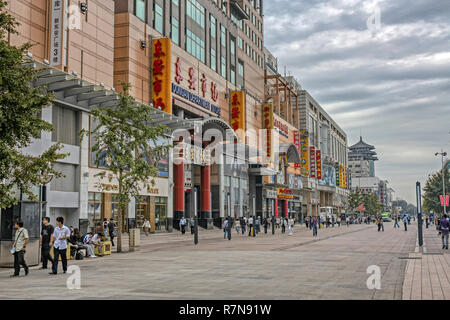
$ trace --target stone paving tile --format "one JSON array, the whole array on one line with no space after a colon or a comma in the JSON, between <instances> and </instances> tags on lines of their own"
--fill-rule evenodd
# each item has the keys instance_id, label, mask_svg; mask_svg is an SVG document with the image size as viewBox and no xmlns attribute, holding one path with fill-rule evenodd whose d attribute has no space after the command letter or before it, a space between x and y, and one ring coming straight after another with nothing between
<instances>
[{"instance_id":1,"label":"stone paving tile","mask_svg":"<svg viewBox=\"0 0 450 320\"><path fill-rule=\"evenodd\" d=\"M201 231L199 245L194 247L191 234L160 234L141 237L141 247L132 253L122 253L102 258L69 262L80 266L82 274L82 290L68 290L65 285L68 275L48 276L46 272L33 269L29 276L16 279L8 279L9 270L0 270L0 294L7 299L27 298L34 299L102 299L314 299L400 299L407 262L397 258L406 256L415 249L415 232L404 232L385 223L385 232L377 232L374 225L353 225L349 227L320 229L318 238L312 238L312 232L303 226L296 226L294 235L281 234L279 229L275 235L261 233L256 238L232 234L232 241L224 240L221 230ZM367 267L371 265L379 265L382 273L382 290L370 290L366 288ZM447 266L448 260L442 260Z\"/></svg>"}]
</instances>

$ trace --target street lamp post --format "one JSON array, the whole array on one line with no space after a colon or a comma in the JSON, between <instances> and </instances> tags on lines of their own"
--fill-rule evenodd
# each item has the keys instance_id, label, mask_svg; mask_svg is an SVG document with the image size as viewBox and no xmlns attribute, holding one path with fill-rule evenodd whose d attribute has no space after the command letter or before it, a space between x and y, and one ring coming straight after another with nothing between
<instances>
[{"instance_id":1,"label":"street lamp post","mask_svg":"<svg viewBox=\"0 0 450 320\"><path fill-rule=\"evenodd\" d=\"M446 199L445 182L445 178L444 161L444 157L447 156L447 153L442 150L440 151L442 152L435 153L435 156L441 155L442 171L442 176L443 194L443 211L445 215L446 213Z\"/></svg>"}]
</instances>

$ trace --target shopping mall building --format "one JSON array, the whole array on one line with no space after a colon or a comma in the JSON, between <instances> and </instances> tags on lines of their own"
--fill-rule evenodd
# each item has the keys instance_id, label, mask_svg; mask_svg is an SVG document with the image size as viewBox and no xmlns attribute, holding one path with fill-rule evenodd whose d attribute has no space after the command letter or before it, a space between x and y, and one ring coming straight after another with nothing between
<instances>
[{"instance_id":1,"label":"shopping mall building","mask_svg":"<svg viewBox=\"0 0 450 320\"><path fill-rule=\"evenodd\" d=\"M17 35L11 34L8 41L15 45L30 41L33 45L28 58L28 65L40 70L36 85L46 85L56 98L53 104L42 111L42 118L53 124L53 132L45 132L23 152L37 155L57 141L61 142L69 156L55 163L55 168L63 173L66 177L52 180L46 185L34 188L41 203L32 202L18 192L19 205L1 212L2 229L20 216L34 236L39 236L40 216L50 216L53 223L58 216L65 217L66 224L80 228L82 232L95 229L103 220L117 216L118 181L107 170L107 163L96 166L96 153L90 152L94 137L79 140L80 129L91 130L95 124L88 113L93 108L117 105L122 81L131 84L130 92L137 102L154 106L153 125L164 124L170 129L161 142L175 145L173 151L158 163L159 174L143 186L139 197L130 200L126 214L120 222L125 230L141 226L145 218L151 219L151 232L173 231L182 216L193 217L196 210L201 228L220 227L225 216L241 217L256 214L262 216L294 216L317 215L322 196L310 196L317 177L310 177L309 164L321 156L307 157L301 149L310 130L302 125L301 92L283 77L268 70L263 41L263 1L233 0L229 1L189 0L49 0L45 1L17 0L9 2L8 9L20 24ZM101 180L95 174L108 172ZM323 202L333 205L333 196ZM347 160L343 149L342 164ZM339 141L346 144L345 134Z\"/></svg>"}]
</instances>

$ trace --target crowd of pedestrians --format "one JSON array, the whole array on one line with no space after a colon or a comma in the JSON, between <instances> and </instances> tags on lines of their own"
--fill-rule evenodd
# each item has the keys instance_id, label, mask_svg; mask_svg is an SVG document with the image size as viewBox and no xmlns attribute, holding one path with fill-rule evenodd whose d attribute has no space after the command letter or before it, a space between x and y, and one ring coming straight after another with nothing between
<instances>
[{"instance_id":1,"label":"crowd of pedestrians","mask_svg":"<svg viewBox=\"0 0 450 320\"><path fill-rule=\"evenodd\" d=\"M94 253L96 247L100 249L102 247L105 240L110 240L112 245L114 246L113 240L116 235L116 231L114 219L112 217L109 222L105 219L103 226L103 232L94 233L90 232L82 236L78 228L64 226L64 218L60 217L56 218L56 226L51 225L49 216L42 219L41 237L39 242L41 253L41 257L42 265L39 270L48 269L48 262L52 264L50 275L57 275L59 260L61 259L63 273L67 273L67 260L68 254L72 257L78 259L84 258L80 251L85 248L87 256L94 258L98 257ZM11 252L14 256L14 273L11 277L19 277L21 267L25 270L25 275L29 275L29 268L25 261L26 247L29 241L29 234L22 221L17 221L14 226L15 232L13 245ZM70 253L67 252L70 244ZM53 258L51 253L53 250ZM109 238L104 235L109 235ZM99 254L102 251L98 250Z\"/></svg>"}]
</instances>

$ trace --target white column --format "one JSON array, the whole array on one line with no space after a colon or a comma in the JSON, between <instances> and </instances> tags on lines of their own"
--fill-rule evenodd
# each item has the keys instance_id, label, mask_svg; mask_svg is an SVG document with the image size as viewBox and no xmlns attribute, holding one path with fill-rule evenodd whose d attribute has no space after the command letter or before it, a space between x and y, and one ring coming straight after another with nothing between
<instances>
[{"instance_id":1,"label":"white column","mask_svg":"<svg viewBox=\"0 0 450 320\"><path fill-rule=\"evenodd\" d=\"M88 219L88 193L89 171L89 136L85 136L80 145L80 175L79 198L79 219ZM89 131L89 117L88 113L82 112L81 115L81 128Z\"/></svg>"}]
</instances>

